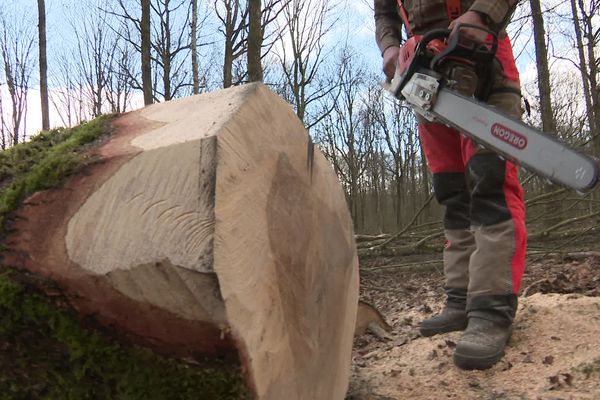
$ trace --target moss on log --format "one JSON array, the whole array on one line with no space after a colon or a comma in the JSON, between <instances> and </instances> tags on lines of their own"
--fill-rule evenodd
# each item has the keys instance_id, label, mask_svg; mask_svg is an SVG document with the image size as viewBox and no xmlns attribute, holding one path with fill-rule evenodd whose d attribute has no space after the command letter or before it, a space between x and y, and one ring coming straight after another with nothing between
<instances>
[{"instance_id":1,"label":"moss on log","mask_svg":"<svg viewBox=\"0 0 600 400\"><path fill-rule=\"evenodd\" d=\"M245 389L241 379L233 367L212 360L209 368L155 355L151 350L121 344L110 335L85 325L71 310L58 304L56 298L51 300L31 289L30 285L14 282L21 279L16 272L6 271L0 277L0 399L199 399L245 399Z\"/></svg>"},{"instance_id":2,"label":"moss on log","mask_svg":"<svg viewBox=\"0 0 600 400\"><path fill-rule=\"evenodd\" d=\"M82 320L70 307L61 293L52 283L2 264L0 268L0 399L167 399L244 399L248 396L237 366L211 359L210 365L163 357L150 350L128 344L105 329L100 329L93 319ZM0 227L3 237L10 229L12 213L26 197L38 191L54 187L95 160L87 156L85 150L87 145L107 135L112 117L104 116L73 129L61 129L42 133L28 142L0 152Z\"/></svg>"}]
</instances>

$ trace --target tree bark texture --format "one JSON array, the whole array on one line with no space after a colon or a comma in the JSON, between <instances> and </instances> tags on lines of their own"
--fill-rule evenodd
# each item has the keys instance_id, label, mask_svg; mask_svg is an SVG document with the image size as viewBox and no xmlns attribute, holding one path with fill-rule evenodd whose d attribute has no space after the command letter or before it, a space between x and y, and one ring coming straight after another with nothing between
<instances>
[{"instance_id":1,"label":"tree bark texture","mask_svg":"<svg viewBox=\"0 0 600 400\"><path fill-rule=\"evenodd\" d=\"M582 23L584 31L584 36L586 40L588 75L592 105L594 122L594 126L596 127L594 144L596 155L600 155L600 136L598 130L600 130L600 83L598 80L600 63L596 55L597 47L600 42L599 34L600 32L594 23L594 20L600 10L600 4L596 1L589 3L590 10L587 13L585 7L583 0L578 0L579 7L582 13Z\"/></svg>"},{"instance_id":2,"label":"tree bark texture","mask_svg":"<svg viewBox=\"0 0 600 400\"><path fill-rule=\"evenodd\" d=\"M141 0L141 20L140 24L141 40L141 64L142 84L144 99L144 104L148 105L153 103L152 69L151 64L151 13L150 0Z\"/></svg>"},{"instance_id":3,"label":"tree bark texture","mask_svg":"<svg viewBox=\"0 0 600 400\"><path fill-rule=\"evenodd\" d=\"M537 72L538 76L538 87L540 96L540 100L542 123L542 129L547 132L556 133L555 122L552 107L551 97L550 78L544 23L540 0L530 0L532 15L534 37L536 57Z\"/></svg>"},{"instance_id":4,"label":"tree bark texture","mask_svg":"<svg viewBox=\"0 0 600 400\"><path fill-rule=\"evenodd\" d=\"M39 43L39 59L40 81L41 112L42 116L42 130L49 130L50 126L49 111L48 89L47 72L46 40L46 25L45 0L38 0L38 21Z\"/></svg>"},{"instance_id":5,"label":"tree bark texture","mask_svg":"<svg viewBox=\"0 0 600 400\"><path fill-rule=\"evenodd\" d=\"M199 94L199 86L200 88L199 79L198 52L197 46L198 22L198 0L192 0L192 7L191 36L191 57L192 65L193 87L193 94Z\"/></svg>"},{"instance_id":6,"label":"tree bark texture","mask_svg":"<svg viewBox=\"0 0 600 400\"><path fill-rule=\"evenodd\" d=\"M578 51L579 63L579 67L582 79L583 89L589 126L592 133L595 132L595 121L590 88L590 80L589 80L587 63L585 55L585 50L582 37L582 31L579 20L576 0L570 0L576 39L576 44Z\"/></svg>"},{"instance_id":7,"label":"tree bark texture","mask_svg":"<svg viewBox=\"0 0 600 400\"><path fill-rule=\"evenodd\" d=\"M261 0L248 0L249 31L248 40L248 51L247 55L248 71L248 82L262 81L263 77L261 58L261 52L263 37L262 32L261 9Z\"/></svg>"},{"instance_id":8,"label":"tree bark texture","mask_svg":"<svg viewBox=\"0 0 600 400\"><path fill-rule=\"evenodd\" d=\"M241 15L241 6L239 1L228 0L224 0L223 5L225 9L225 15L220 17L223 24L224 40L223 81L223 87L227 88L233 85L233 74L234 62L242 53L241 49L244 45L243 31L245 23L245 15Z\"/></svg>"}]
</instances>

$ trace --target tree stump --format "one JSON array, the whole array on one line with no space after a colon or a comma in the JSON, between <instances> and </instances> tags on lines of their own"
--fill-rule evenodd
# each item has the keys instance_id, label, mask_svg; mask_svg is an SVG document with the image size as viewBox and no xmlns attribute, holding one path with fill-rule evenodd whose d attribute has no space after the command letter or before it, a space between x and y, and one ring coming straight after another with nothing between
<instances>
[{"instance_id":1,"label":"tree stump","mask_svg":"<svg viewBox=\"0 0 600 400\"><path fill-rule=\"evenodd\" d=\"M94 315L98 321L139 342L176 356L215 355L234 350L238 355L249 386L258 399L288 400L343 399L347 388L358 296L358 265L352 225L342 190L329 163L315 148L291 107L261 84L253 84L154 105L122 116L114 122L112 137L90 152L96 160L61 187L33 194L18 212L5 243L4 263L56 281L80 315Z\"/></svg>"}]
</instances>

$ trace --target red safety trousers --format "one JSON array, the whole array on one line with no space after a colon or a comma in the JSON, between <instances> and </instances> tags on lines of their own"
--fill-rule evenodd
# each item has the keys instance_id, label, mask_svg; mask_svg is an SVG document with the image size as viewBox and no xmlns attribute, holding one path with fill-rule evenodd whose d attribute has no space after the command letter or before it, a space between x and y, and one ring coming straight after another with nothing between
<instances>
[{"instance_id":1,"label":"red safety trousers","mask_svg":"<svg viewBox=\"0 0 600 400\"><path fill-rule=\"evenodd\" d=\"M419 132L422 146L430 169L433 175L433 184L437 201L445 207L444 223L447 239L444 257L446 280L445 287L451 300L453 291L462 292L467 291L467 310L495 308L498 298L509 296L511 305L509 314L513 314L524 270L527 236L525 222L525 211L522 188L518 180L518 169L514 164L503 160L495 154L477 147L473 141L451 128L437 123L419 122ZM487 102L518 118L521 116L519 88L519 78L509 37L499 38L497 58L503 68L496 73L491 94ZM503 309L503 299L498 306Z\"/></svg>"}]
</instances>

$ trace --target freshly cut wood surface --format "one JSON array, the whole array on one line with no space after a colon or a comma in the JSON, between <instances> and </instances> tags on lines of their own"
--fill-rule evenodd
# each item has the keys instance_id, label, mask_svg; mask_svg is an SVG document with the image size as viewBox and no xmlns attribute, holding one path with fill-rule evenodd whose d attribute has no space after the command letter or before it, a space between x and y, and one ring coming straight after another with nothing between
<instances>
[{"instance_id":1,"label":"freshly cut wood surface","mask_svg":"<svg viewBox=\"0 0 600 400\"><path fill-rule=\"evenodd\" d=\"M259 83L150 106L117 119L111 139L92 152L99 160L62 187L33 195L20 211L6 244L5 261L56 281L83 315L91 314L130 337L173 355L216 354L229 351L238 352L249 385L259 399L343 399L347 388L358 295L358 266L352 226L343 193L331 166L313 146L300 121L286 103Z\"/></svg>"}]
</instances>

